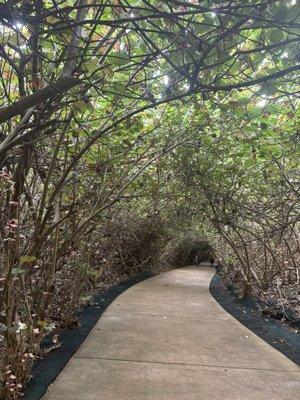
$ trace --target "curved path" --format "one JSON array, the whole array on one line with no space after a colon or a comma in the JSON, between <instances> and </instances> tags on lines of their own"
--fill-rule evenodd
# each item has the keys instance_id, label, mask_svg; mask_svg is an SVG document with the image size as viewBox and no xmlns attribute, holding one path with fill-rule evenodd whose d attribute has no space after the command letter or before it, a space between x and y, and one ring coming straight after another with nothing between
<instances>
[{"instance_id":1,"label":"curved path","mask_svg":"<svg viewBox=\"0 0 300 400\"><path fill-rule=\"evenodd\" d=\"M43 398L45 400L288 400L300 398L300 368L284 356L238 322L221 308L209 293L209 284L214 272L210 267L203 265L197 267L188 267L161 274L135 285L122 294L110 305L86 340L67 365Z\"/></svg>"}]
</instances>

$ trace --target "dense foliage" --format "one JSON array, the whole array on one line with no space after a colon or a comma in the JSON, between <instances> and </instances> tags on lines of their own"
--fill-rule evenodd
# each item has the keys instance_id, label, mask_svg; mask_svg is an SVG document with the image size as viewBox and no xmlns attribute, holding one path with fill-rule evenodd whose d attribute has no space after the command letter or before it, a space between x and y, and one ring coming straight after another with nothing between
<instances>
[{"instance_id":1,"label":"dense foliage","mask_svg":"<svg viewBox=\"0 0 300 400\"><path fill-rule=\"evenodd\" d=\"M92 291L149 267L164 268L180 262L181 250L205 241L211 246L225 270L239 279L240 296L252 291L277 292L284 314L289 305L296 303L299 286L299 180L297 158L299 135L299 91L300 49L299 45L300 5L296 0L217 1L209 0L132 0L22 1L8 0L0 4L0 87L2 102L0 109L0 264L1 297L0 301L1 377L4 399L18 399L29 376L31 363L40 351L40 342L49 331L74 323L73 311Z\"/></svg>"}]
</instances>

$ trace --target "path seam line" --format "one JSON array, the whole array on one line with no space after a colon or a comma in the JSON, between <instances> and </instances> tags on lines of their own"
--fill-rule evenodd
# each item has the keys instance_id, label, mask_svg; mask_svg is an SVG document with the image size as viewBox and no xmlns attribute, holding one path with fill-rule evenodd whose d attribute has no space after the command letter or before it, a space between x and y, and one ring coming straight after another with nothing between
<instances>
[{"instance_id":1,"label":"path seam line","mask_svg":"<svg viewBox=\"0 0 300 400\"><path fill-rule=\"evenodd\" d=\"M94 360L113 361L123 362L140 363L155 364L168 365L190 366L201 367L226 369L245 370L262 371L277 372L296 373L300 373L300 370L289 370L275 369L262 368L240 367L230 366L222 365L224 366L216 365L212 365L192 363L167 362L159 361L137 360L124 359L114 358L99 357L87 356L78 356L74 355L73 358L80 359L89 359Z\"/></svg>"}]
</instances>

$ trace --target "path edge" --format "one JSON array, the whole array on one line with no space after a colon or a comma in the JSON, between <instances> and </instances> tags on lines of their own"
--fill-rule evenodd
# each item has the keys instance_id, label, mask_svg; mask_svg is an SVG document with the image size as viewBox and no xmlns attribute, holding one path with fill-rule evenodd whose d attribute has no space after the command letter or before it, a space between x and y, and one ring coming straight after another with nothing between
<instances>
[{"instance_id":1,"label":"path edge","mask_svg":"<svg viewBox=\"0 0 300 400\"><path fill-rule=\"evenodd\" d=\"M80 308L76 314L79 322L79 327L63 330L59 337L60 347L52 351L45 357L35 362L31 371L32 376L24 391L24 400L40 400L50 386L89 334L101 316L107 308L119 295L132 286L156 275L155 273L149 272L144 272L128 279L115 285L103 292L96 293L92 299L91 304ZM46 337L45 342L52 340Z\"/></svg>"},{"instance_id":2,"label":"path edge","mask_svg":"<svg viewBox=\"0 0 300 400\"><path fill-rule=\"evenodd\" d=\"M271 317L264 317L255 306L251 306L245 301L237 300L235 296L228 290L222 282L220 277L217 272L212 279L209 286L210 293L220 306L242 324L274 348L279 351L296 364L300 365L300 339L299 334L290 331L286 325L279 321Z\"/></svg>"}]
</instances>

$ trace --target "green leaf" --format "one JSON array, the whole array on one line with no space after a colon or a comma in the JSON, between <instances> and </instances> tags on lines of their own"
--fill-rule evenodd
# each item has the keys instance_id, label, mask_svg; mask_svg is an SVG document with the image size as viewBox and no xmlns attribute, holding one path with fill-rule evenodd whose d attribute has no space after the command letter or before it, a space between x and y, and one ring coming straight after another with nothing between
<instances>
[{"instance_id":1,"label":"green leaf","mask_svg":"<svg viewBox=\"0 0 300 400\"><path fill-rule=\"evenodd\" d=\"M46 329L48 325L48 322L43 320L39 320L37 323L38 326L43 329Z\"/></svg>"},{"instance_id":2,"label":"green leaf","mask_svg":"<svg viewBox=\"0 0 300 400\"><path fill-rule=\"evenodd\" d=\"M22 264L34 262L36 259L36 257L35 256L25 255L26 256L22 256L20 259L20 261Z\"/></svg>"},{"instance_id":3,"label":"green leaf","mask_svg":"<svg viewBox=\"0 0 300 400\"><path fill-rule=\"evenodd\" d=\"M117 66L122 66L127 64L130 62L130 58L128 56L126 52L111 52L109 56L110 63Z\"/></svg>"},{"instance_id":4,"label":"green leaf","mask_svg":"<svg viewBox=\"0 0 300 400\"><path fill-rule=\"evenodd\" d=\"M259 91L259 94L267 96L271 96L275 94L277 91L277 86L274 82L273 84L264 84Z\"/></svg>"},{"instance_id":5,"label":"green leaf","mask_svg":"<svg viewBox=\"0 0 300 400\"><path fill-rule=\"evenodd\" d=\"M275 30L272 30L269 36L270 41L273 43L279 42L283 40L284 36L284 35L282 31L278 29L273 29Z\"/></svg>"},{"instance_id":6,"label":"green leaf","mask_svg":"<svg viewBox=\"0 0 300 400\"><path fill-rule=\"evenodd\" d=\"M113 91L117 93L124 94L126 91L126 85L122 84L124 83L118 82L114 82L112 83Z\"/></svg>"},{"instance_id":7,"label":"green leaf","mask_svg":"<svg viewBox=\"0 0 300 400\"><path fill-rule=\"evenodd\" d=\"M74 111L77 111L83 113L85 110L86 112L87 107L88 107L87 103L83 100L79 100L73 103L73 107Z\"/></svg>"},{"instance_id":8,"label":"green leaf","mask_svg":"<svg viewBox=\"0 0 300 400\"><path fill-rule=\"evenodd\" d=\"M17 268L12 268L12 274L17 276L22 274L26 271L23 269L19 268L15 267Z\"/></svg>"}]
</instances>

